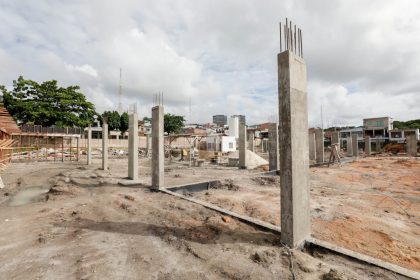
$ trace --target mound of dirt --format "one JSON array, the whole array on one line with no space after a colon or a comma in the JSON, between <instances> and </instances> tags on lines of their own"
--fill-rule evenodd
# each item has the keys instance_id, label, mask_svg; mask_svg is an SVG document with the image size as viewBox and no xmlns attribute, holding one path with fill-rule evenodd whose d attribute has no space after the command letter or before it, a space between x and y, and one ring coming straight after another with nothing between
<instances>
[{"instance_id":1,"label":"mound of dirt","mask_svg":"<svg viewBox=\"0 0 420 280\"><path fill-rule=\"evenodd\" d=\"M222 182L218 180L210 183L209 186L210 189L223 189L233 191L237 191L239 190L239 186L233 183L233 180L229 179L226 179Z\"/></svg>"},{"instance_id":2,"label":"mound of dirt","mask_svg":"<svg viewBox=\"0 0 420 280\"><path fill-rule=\"evenodd\" d=\"M262 166L269 164L267 163L269 162L255 153L249 150L247 150L246 153L246 164L248 169L252 169ZM228 157L233 158L239 158L239 151L235 151Z\"/></svg>"}]
</instances>

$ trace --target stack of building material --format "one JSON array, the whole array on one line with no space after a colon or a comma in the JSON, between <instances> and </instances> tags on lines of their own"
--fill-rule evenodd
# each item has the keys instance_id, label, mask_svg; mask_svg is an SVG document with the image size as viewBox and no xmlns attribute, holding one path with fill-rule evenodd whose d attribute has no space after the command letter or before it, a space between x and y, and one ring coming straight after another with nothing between
<instances>
[{"instance_id":1,"label":"stack of building material","mask_svg":"<svg viewBox=\"0 0 420 280\"><path fill-rule=\"evenodd\" d=\"M19 127L17 126L16 121L15 121L7 110L8 109L4 108L0 103L0 130L4 133L11 135L15 133L20 133L21 131Z\"/></svg>"}]
</instances>

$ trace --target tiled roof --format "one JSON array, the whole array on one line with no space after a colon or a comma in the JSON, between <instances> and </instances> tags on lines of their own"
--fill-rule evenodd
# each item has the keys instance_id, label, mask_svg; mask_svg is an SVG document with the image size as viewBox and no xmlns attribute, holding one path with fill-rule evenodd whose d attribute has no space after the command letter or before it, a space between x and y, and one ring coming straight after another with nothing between
<instances>
[{"instance_id":1,"label":"tiled roof","mask_svg":"<svg viewBox=\"0 0 420 280\"><path fill-rule=\"evenodd\" d=\"M0 105L0 127L2 130L7 132L8 134L19 133L21 132L20 128L17 125L15 121L7 110L7 109Z\"/></svg>"}]
</instances>

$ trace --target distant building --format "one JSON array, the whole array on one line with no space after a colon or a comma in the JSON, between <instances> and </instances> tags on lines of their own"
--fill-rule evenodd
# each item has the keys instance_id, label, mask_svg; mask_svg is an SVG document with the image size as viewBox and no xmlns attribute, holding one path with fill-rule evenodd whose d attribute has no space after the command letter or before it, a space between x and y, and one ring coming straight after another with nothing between
<instances>
[{"instance_id":1,"label":"distant building","mask_svg":"<svg viewBox=\"0 0 420 280\"><path fill-rule=\"evenodd\" d=\"M233 117L237 117L238 118L240 123L242 123L246 124L246 119L245 115L232 115L231 118Z\"/></svg>"},{"instance_id":2,"label":"distant building","mask_svg":"<svg viewBox=\"0 0 420 280\"><path fill-rule=\"evenodd\" d=\"M410 135L415 135L417 140L420 140L420 136L419 129L406 129L400 130L396 129L394 130L390 130L389 133L389 140L391 141L395 141L400 143L404 143L406 141L406 137Z\"/></svg>"},{"instance_id":3,"label":"distant building","mask_svg":"<svg viewBox=\"0 0 420 280\"><path fill-rule=\"evenodd\" d=\"M371 118L363 119L363 122L364 136L369 136L372 138L380 139L384 140L389 138L389 131L394 129L393 128L393 119L389 117L380 117L376 118Z\"/></svg>"},{"instance_id":4,"label":"distant building","mask_svg":"<svg viewBox=\"0 0 420 280\"><path fill-rule=\"evenodd\" d=\"M237 138L235 139L239 138L239 117L235 116L231 116L228 121L228 125L229 129L228 135Z\"/></svg>"},{"instance_id":5,"label":"distant building","mask_svg":"<svg viewBox=\"0 0 420 280\"><path fill-rule=\"evenodd\" d=\"M222 127L226 125L227 125L227 116L225 115L214 115L213 118L213 123L220 127Z\"/></svg>"}]
</instances>

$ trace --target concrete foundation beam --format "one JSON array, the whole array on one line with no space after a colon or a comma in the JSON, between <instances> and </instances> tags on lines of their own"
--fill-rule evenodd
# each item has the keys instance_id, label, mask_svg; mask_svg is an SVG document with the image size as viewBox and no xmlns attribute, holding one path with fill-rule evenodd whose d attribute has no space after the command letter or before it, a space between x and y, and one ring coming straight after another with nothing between
<instances>
[{"instance_id":1,"label":"concrete foundation beam","mask_svg":"<svg viewBox=\"0 0 420 280\"><path fill-rule=\"evenodd\" d=\"M324 133L323 129L316 129L315 132L316 151L316 162L319 163L323 163L324 161Z\"/></svg>"},{"instance_id":2,"label":"concrete foundation beam","mask_svg":"<svg viewBox=\"0 0 420 280\"><path fill-rule=\"evenodd\" d=\"M128 144L128 178L134 180L138 180L138 153L139 155L138 148L139 144L138 129L138 117L137 113L134 113L129 115L129 135Z\"/></svg>"},{"instance_id":3,"label":"concrete foundation beam","mask_svg":"<svg viewBox=\"0 0 420 280\"><path fill-rule=\"evenodd\" d=\"M269 124L268 132L269 140L269 170L271 171L280 169L279 168L279 147L278 142L279 144L278 133L278 124L276 123L273 123Z\"/></svg>"},{"instance_id":4,"label":"concrete foundation beam","mask_svg":"<svg viewBox=\"0 0 420 280\"><path fill-rule=\"evenodd\" d=\"M239 127L239 168L242 169L246 169L247 167L246 159L247 141L247 137L246 124L242 122L240 122Z\"/></svg>"},{"instance_id":5,"label":"concrete foundation beam","mask_svg":"<svg viewBox=\"0 0 420 280\"><path fill-rule=\"evenodd\" d=\"M308 142L307 81L306 67L305 60L288 50L279 54L277 58L278 66L279 117L280 121L280 169L281 203L281 241L291 247L295 247L301 245L310 235L311 231L310 227L309 186L309 165Z\"/></svg>"},{"instance_id":6,"label":"concrete foundation beam","mask_svg":"<svg viewBox=\"0 0 420 280\"><path fill-rule=\"evenodd\" d=\"M152 108L152 188L157 189L162 189L164 186L164 110L163 106L158 105Z\"/></svg>"}]
</instances>

